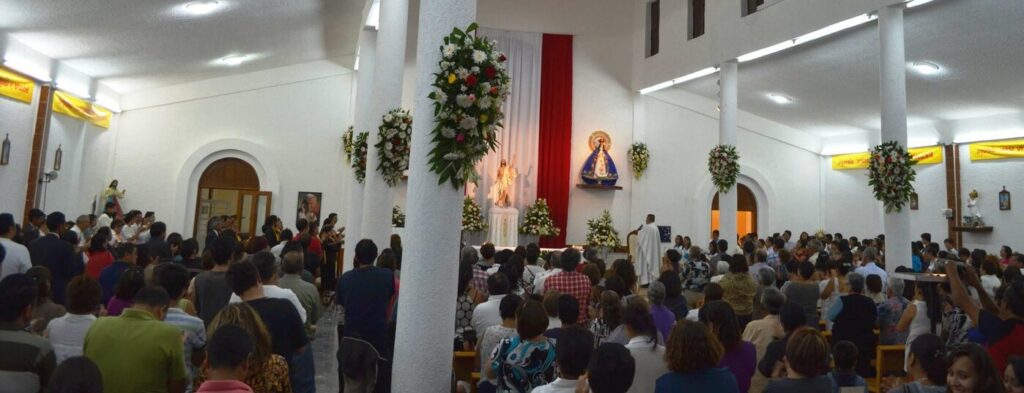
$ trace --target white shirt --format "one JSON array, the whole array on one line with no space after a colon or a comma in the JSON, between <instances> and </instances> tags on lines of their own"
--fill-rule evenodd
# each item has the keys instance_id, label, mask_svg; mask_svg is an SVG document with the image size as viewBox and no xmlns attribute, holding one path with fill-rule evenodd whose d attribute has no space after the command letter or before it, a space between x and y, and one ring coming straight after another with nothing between
<instances>
[{"instance_id":1,"label":"white shirt","mask_svg":"<svg viewBox=\"0 0 1024 393\"><path fill-rule=\"evenodd\" d=\"M471 324L476 332L485 332L487 328L491 326L500 325L502 321L500 314L499 307L501 301L506 295L490 295L485 302L481 303L474 308L471 320Z\"/></svg>"},{"instance_id":2,"label":"white shirt","mask_svg":"<svg viewBox=\"0 0 1024 393\"><path fill-rule=\"evenodd\" d=\"M289 289L281 288L275 285L263 285L264 296L270 298L284 299L291 302L298 312L304 324L308 318L305 311L294 292ZM242 301L238 295L232 293L229 303L241 303Z\"/></svg>"},{"instance_id":3,"label":"white shirt","mask_svg":"<svg viewBox=\"0 0 1024 393\"><path fill-rule=\"evenodd\" d=\"M537 275L534 282L534 293L541 295L545 294L544 293L544 285L546 278L552 275L562 272L562 268L554 268L550 270Z\"/></svg>"},{"instance_id":4,"label":"white shirt","mask_svg":"<svg viewBox=\"0 0 1024 393\"><path fill-rule=\"evenodd\" d=\"M85 236L83 230L76 225L76 226L72 227L71 231L76 233L76 234L78 238L78 246L81 247L85 247L86 245L86 241Z\"/></svg>"},{"instance_id":5,"label":"white shirt","mask_svg":"<svg viewBox=\"0 0 1024 393\"><path fill-rule=\"evenodd\" d=\"M125 241L129 240L140 228L139 224L133 224L129 225L122 226L121 234Z\"/></svg>"},{"instance_id":6,"label":"white shirt","mask_svg":"<svg viewBox=\"0 0 1024 393\"><path fill-rule=\"evenodd\" d=\"M538 386L531 391L534 393L574 393L576 388L577 380L570 380L559 377L549 384Z\"/></svg>"},{"instance_id":7,"label":"white shirt","mask_svg":"<svg viewBox=\"0 0 1024 393\"><path fill-rule=\"evenodd\" d=\"M113 218L106 213L101 214L97 219L97 228L111 227L110 226L113 220Z\"/></svg>"},{"instance_id":8,"label":"white shirt","mask_svg":"<svg viewBox=\"0 0 1024 393\"><path fill-rule=\"evenodd\" d=\"M625 346L630 352L635 362L635 372L632 384L628 392L632 393L651 392L655 391L655 381L661 376L669 372L666 364L664 360L665 352L665 347L660 345L654 348L648 336L638 336L632 338Z\"/></svg>"},{"instance_id":9,"label":"white shirt","mask_svg":"<svg viewBox=\"0 0 1024 393\"><path fill-rule=\"evenodd\" d=\"M547 329L554 329L561 328L562 326L560 319L559 319L555 317L550 317L549 315L548 320L548 324Z\"/></svg>"},{"instance_id":10,"label":"white shirt","mask_svg":"<svg viewBox=\"0 0 1024 393\"><path fill-rule=\"evenodd\" d=\"M874 274L879 275L883 284L883 291L885 286L888 281L886 271L878 266L875 262L870 262L855 270L855 272L861 275L866 279L869 275Z\"/></svg>"},{"instance_id":11,"label":"white shirt","mask_svg":"<svg viewBox=\"0 0 1024 393\"><path fill-rule=\"evenodd\" d=\"M686 320L697 322L699 321L699 308L689 309L686 318Z\"/></svg>"},{"instance_id":12,"label":"white shirt","mask_svg":"<svg viewBox=\"0 0 1024 393\"><path fill-rule=\"evenodd\" d=\"M980 282L985 291L989 294L990 297L995 297L995 292L1002 284L1000 279L994 275L982 275L980 278Z\"/></svg>"},{"instance_id":13,"label":"white shirt","mask_svg":"<svg viewBox=\"0 0 1024 393\"><path fill-rule=\"evenodd\" d=\"M281 253L286 244L286 241L282 241L273 247L271 247L270 251L275 257L279 258L281 257Z\"/></svg>"},{"instance_id":14,"label":"white shirt","mask_svg":"<svg viewBox=\"0 0 1024 393\"><path fill-rule=\"evenodd\" d=\"M11 240L6 238L0 238L0 242L7 254L0 265L0 280L11 274L24 273L32 267L30 255L26 247Z\"/></svg>"},{"instance_id":15,"label":"white shirt","mask_svg":"<svg viewBox=\"0 0 1024 393\"><path fill-rule=\"evenodd\" d=\"M68 313L63 316L50 321L44 333L48 338L54 349L56 359L58 364L68 358L76 356L82 356L85 336L92 324L97 318L91 314L79 315Z\"/></svg>"}]
</instances>

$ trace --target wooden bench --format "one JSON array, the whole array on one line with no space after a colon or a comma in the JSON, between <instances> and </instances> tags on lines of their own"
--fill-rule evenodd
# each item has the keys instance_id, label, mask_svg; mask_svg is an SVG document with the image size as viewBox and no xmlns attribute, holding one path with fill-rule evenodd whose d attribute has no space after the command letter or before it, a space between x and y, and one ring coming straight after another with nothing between
<instances>
[{"instance_id":1,"label":"wooden bench","mask_svg":"<svg viewBox=\"0 0 1024 393\"><path fill-rule=\"evenodd\" d=\"M475 393L476 389L476 385L480 378L479 372L474 371L478 365L478 363L475 352L469 351L459 351L454 352L453 361L453 371L457 380L470 382L471 388L471 392Z\"/></svg>"},{"instance_id":2,"label":"wooden bench","mask_svg":"<svg viewBox=\"0 0 1024 393\"><path fill-rule=\"evenodd\" d=\"M873 393L880 393L879 391L881 382L886 373L903 373L904 365L905 345L878 345L876 351L876 357L875 362L876 376L868 381L869 391Z\"/></svg>"}]
</instances>

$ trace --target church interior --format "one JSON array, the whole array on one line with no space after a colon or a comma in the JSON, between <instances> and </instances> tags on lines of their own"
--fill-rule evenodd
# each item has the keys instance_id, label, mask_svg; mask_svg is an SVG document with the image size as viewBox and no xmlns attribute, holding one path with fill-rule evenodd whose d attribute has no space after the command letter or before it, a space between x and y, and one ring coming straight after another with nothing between
<instances>
[{"instance_id":1,"label":"church interior","mask_svg":"<svg viewBox=\"0 0 1024 393\"><path fill-rule=\"evenodd\" d=\"M111 288L121 288L122 277L106 285L104 266L123 262L121 243L136 244L140 269L152 263L133 303L162 278L159 240L169 245L171 258L189 270L181 310L211 333L199 290L214 271L223 286L224 308L235 264L251 260L257 271L259 252L274 253L274 276L287 277L288 250L296 251L310 276L313 303L299 307L309 351L285 355L292 391L816 391L814 374L793 359L759 367L775 339L825 344L827 363L846 356L837 343L852 342L862 385L847 385L842 378L830 376L835 392L885 392L932 378L933 387L951 391L1024 392L1024 209L1012 207L1012 194L1024 196L1024 81L1018 70L1024 3L1002 0L8 0L0 3L0 278L29 275L71 316L72 288L79 276L93 276L103 289L95 320L122 318L107 313ZM553 291L572 273L586 283L584 297L575 297L593 349L563 356L563 339L540 342L524 336L530 307L540 305L554 324L566 290ZM660 349L652 367L638 354L629 374L614 368L615 348L605 348L621 323L622 347L646 334L629 320L630 309L657 320L666 287L695 315L690 324L685 311L650 337ZM813 281L811 334L782 324L762 345L746 334L765 315L769 289L783 296L774 313L795 301L794 284ZM684 359L672 360L694 335L707 335L721 358L711 364L736 375L729 383L699 385ZM0 328L0 383L45 392L65 347L50 338L58 359L47 373L25 371ZM186 360L186 383L152 391L214 392L215 349L230 339L204 334L205 360ZM101 340L102 324L94 322L77 357L95 363L106 387L82 391L143 391L144 381L109 383L113 377L101 356L89 357L89 340ZM523 345L550 355L546 373L509 365L502 345ZM877 286L867 338L853 334L848 310L863 299L846 299ZM935 334L944 344L934 357L949 360L941 380L921 364L917 336ZM381 356L373 376L345 374L355 347L364 344ZM51 234L74 232L72 267L56 261L51 246L35 244ZM491 312L492 327L507 323L505 307L517 307L507 330L512 338L483 344L493 332L476 325ZM727 303L730 323L740 327L730 340L721 323L695 312ZM885 302L904 295L891 325L904 335L886 343ZM977 363L971 379L953 380L955 368L989 355L989 375ZM750 275L757 295L740 301L731 275ZM503 272L521 304L507 306L495 292ZM237 241L227 253L246 251L221 267L217 252L229 231ZM957 311L966 325L959 345L944 314ZM730 357L736 341L752 344L750 365ZM5 305L2 324L20 320L24 305ZM710 300L711 276L723 276L724 299ZM389 284L375 293L376 270L387 271ZM622 306L609 311L603 293L614 291ZM278 353L277 322L263 318ZM196 265L181 264L182 247L192 251ZM0 296L14 299L14 278ZM815 265L812 276L802 277L802 264ZM267 277L259 293L273 299ZM369 332L389 331L386 344ZM284 289L299 304L302 290ZM322 307L319 324L306 319Z\"/></svg>"}]
</instances>

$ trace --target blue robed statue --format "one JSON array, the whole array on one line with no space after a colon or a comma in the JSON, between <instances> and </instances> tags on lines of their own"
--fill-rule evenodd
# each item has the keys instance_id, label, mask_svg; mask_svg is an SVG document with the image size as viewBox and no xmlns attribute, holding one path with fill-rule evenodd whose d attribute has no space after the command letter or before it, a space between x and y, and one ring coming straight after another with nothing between
<instances>
[{"instance_id":1,"label":"blue robed statue","mask_svg":"<svg viewBox=\"0 0 1024 393\"><path fill-rule=\"evenodd\" d=\"M587 159L581 171L581 178L585 184L598 185L609 187L614 187L618 179L618 175L615 164L607 151L610 144L609 138L606 133L599 131L593 134L590 139L590 145L593 150Z\"/></svg>"}]
</instances>

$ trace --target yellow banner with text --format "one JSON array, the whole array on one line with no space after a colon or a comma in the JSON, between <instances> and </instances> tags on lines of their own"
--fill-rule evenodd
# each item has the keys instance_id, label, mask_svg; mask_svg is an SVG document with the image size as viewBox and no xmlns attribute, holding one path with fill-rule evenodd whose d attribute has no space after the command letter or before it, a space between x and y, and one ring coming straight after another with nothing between
<instances>
[{"instance_id":1,"label":"yellow banner with text","mask_svg":"<svg viewBox=\"0 0 1024 393\"><path fill-rule=\"evenodd\" d=\"M863 153L856 153L831 156L832 170L864 169L868 168L871 155L868 151ZM938 164L943 162L943 146L928 146L930 147L910 148L909 152L918 165Z\"/></svg>"},{"instance_id":2,"label":"yellow banner with text","mask_svg":"<svg viewBox=\"0 0 1024 393\"><path fill-rule=\"evenodd\" d=\"M994 160L1020 158L1024 158L1024 139L1013 140L993 142L985 142L973 143L969 145L970 157L972 161L979 160Z\"/></svg>"},{"instance_id":3,"label":"yellow banner with text","mask_svg":"<svg viewBox=\"0 0 1024 393\"><path fill-rule=\"evenodd\" d=\"M77 97L69 93L62 91L57 91L54 93L53 106L53 111L59 113L75 118L83 120L102 128L109 128L112 115L112 111Z\"/></svg>"},{"instance_id":4,"label":"yellow banner with text","mask_svg":"<svg viewBox=\"0 0 1024 393\"><path fill-rule=\"evenodd\" d=\"M21 75L7 68L0 67L0 95L9 97L15 100L27 103L31 103L34 92L35 82L30 78Z\"/></svg>"}]
</instances>

